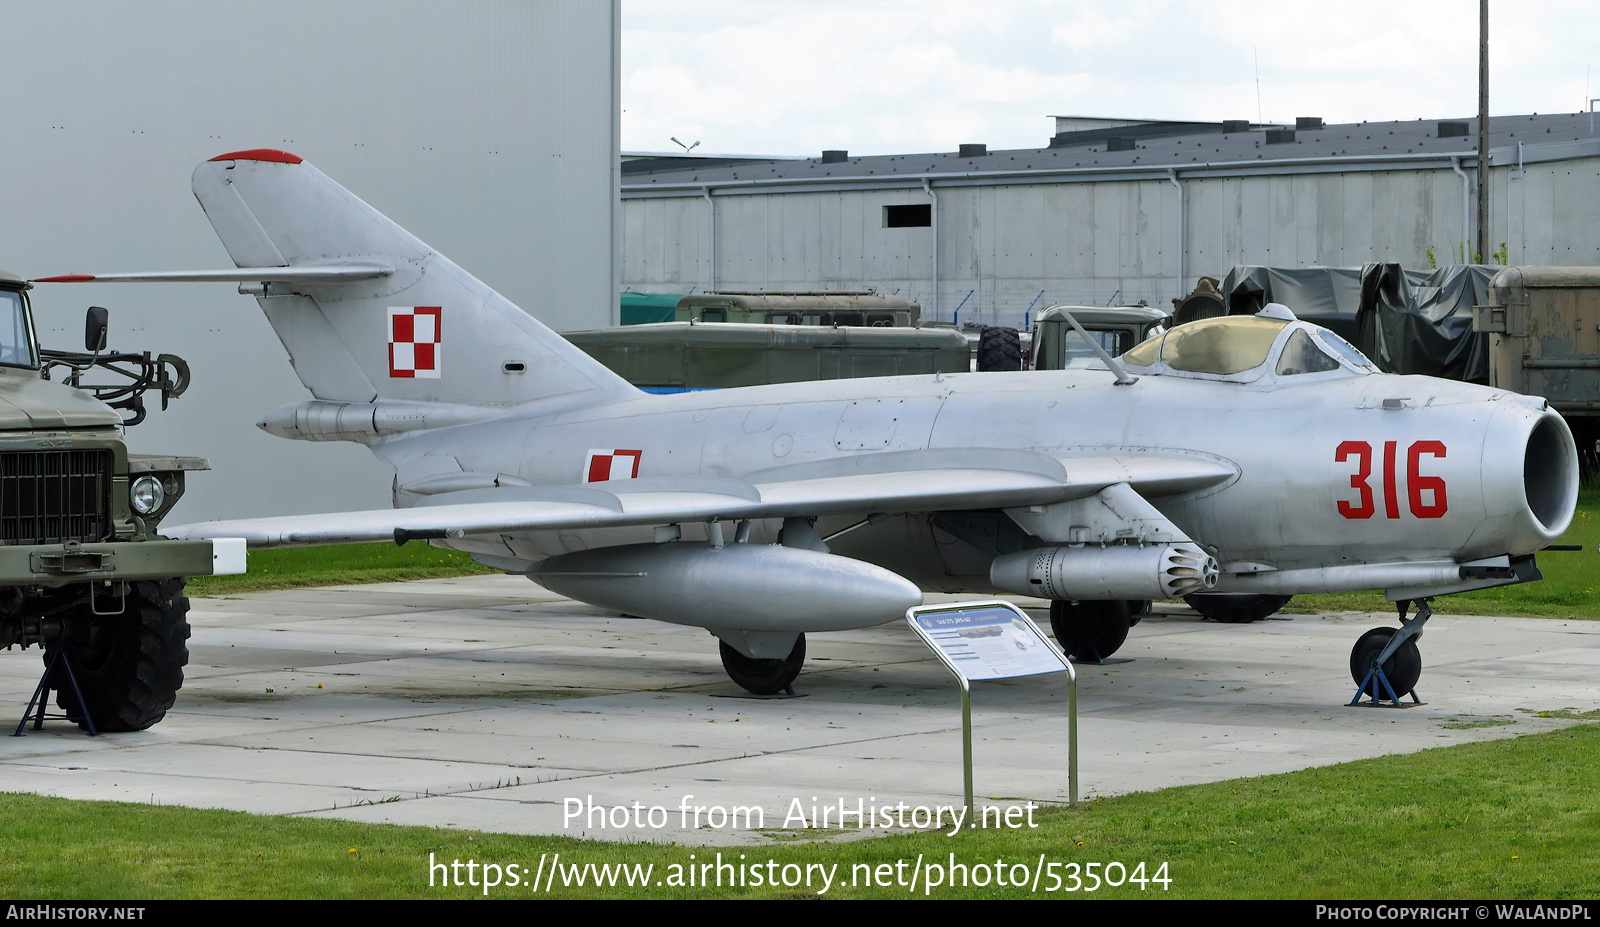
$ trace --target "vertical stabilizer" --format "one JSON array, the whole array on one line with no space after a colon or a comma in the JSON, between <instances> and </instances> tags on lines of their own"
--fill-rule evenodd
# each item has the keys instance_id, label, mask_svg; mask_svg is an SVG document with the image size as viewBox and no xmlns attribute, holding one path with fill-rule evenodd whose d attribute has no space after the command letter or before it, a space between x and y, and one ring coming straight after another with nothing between
<instances>
[{"instance_id":1,"label":"vertical stabilizer","mask_svg":"<svg viewBox=\"0 0 1600 927\"><path fill-rule=\"evenodd\" d=\"M502 406L564 396L577 404L600 403L638 395L631 385L298 157L283 151L259 149L226 154L199 165L193 176L193 191L237 267L298 267L347 264L377 264L393 268L393 274L371 279L322 282L271 282L260 285L256 296L305 386L320 400L367 402L379 398Z\"/></svg>"}]
</instances>

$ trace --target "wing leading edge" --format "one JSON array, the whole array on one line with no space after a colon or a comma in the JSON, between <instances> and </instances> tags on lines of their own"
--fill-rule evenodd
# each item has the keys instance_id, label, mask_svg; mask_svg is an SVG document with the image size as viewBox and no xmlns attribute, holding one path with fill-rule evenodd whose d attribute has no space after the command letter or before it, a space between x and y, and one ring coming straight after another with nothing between
<instances>
[{"instance_id":1,"label":"wing leading edge","mask_svg":"<svg viewBox=\"0 0 1600 927\"><path fill-rule=\"evenodd\" d=\"M176 538L243 537L251 548L318 545L578 529L655 525L694 521L799 517L860 512L889 514L1044 505L1088 496L1122 482L1151 497L1201 490L1234 478L1238 471L1221 461L1158 455L1109 455L1060 459L1025 451L938 451L913 451L851 458L766 471L743 478L638 479L559 487L506 487L449 492L427 497L417 507L206 522L169 528L165 533Z\"/></svg>"}]
</instances>

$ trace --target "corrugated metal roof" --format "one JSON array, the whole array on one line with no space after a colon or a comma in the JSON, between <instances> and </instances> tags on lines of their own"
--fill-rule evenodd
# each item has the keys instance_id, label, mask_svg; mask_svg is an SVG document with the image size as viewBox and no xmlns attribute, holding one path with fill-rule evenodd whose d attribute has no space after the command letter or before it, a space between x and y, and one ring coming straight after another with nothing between
<instances>
[{"instance_id":1,"label":"corrugated metal roof","mask_svg":"<svg viewBox=\"0 0 1600 927\"><path fill-rule=\"evenodd\" d=\"M854 157L826 164L820 159L763 161L724 166L662 165L661 169L630 173L623 195L649 195L652 188L688 186L760 186L768 184L834 182L845 186L880 180L961 179L972 182L997 181L1012 172L1106 173L1195 171L1258 173L1308 169L1314 161L1336 168L1338 162L1365 162L1372 166L1412 167L1411 161L1475 163L1477 118L1334 124L1312 129L1258 128L1224 134L1221 123L1197 125L1195 131L1176 134L1147 135L1134 126L1069 133L1057 137L1055 147L990 151L985 155L964 158L953 152ZM1600 155L1600 133L1593 131L1590 113L1498 116L1490 118L1491 165L1516 164L1518 142L1526 161ZM1439 122L1466 123L1467 134L1440 138ZM1112 138L1132 140L1127 150L1107 150L1130 142L1112 142ZM1174 125L1165 122L1157 131L1170 132ZM1269 143L1269 136L1286 140Z\"/></svg>"}]
</instances>

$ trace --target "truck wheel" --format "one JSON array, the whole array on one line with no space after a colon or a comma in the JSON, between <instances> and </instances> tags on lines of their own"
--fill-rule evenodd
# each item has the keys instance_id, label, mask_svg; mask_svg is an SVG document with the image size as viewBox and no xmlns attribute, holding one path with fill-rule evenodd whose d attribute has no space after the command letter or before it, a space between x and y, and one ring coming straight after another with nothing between
<instances>
[{"instance_id":1,"label":"truck wheel","mask_svg":"<svg viewBox=\"0 0 1600 927\"><path fill-rule=\"evenodd\" d=\"M981 332L977 350L977 370L982 371L1021 371L1021 350L1020 337L1017 330L1003 327L987 327Z\"/></svg>"},{"instance_id":2,"label":"truck wheel","mask_svg":"<svg viewBox=\"0 0 1600 927\"><path fill-rule=\"evenodd\" d=\"M57 704L70 714L82 717L84 707L98 730L108 732L143 731L160 721L174 702L188 658L186 643L191 631L186 619L190 602L183 594L184 579L131 582L121 613L95 616L85 603L79 621L59 647L72 655L77 681L87 705L80 706L69 684L57 692ZM54 650L47 650L47 662Z\"/></svg>"}]
</instances>

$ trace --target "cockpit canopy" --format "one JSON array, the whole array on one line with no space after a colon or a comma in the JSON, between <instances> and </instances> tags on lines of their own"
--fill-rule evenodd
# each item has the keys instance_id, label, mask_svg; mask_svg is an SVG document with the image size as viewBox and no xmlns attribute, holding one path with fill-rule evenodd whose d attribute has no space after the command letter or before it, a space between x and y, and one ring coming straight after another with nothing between
<instances>
[{"instance_id":1,"label":"cockpit canopy","mask_svg":"<svg viewBox=\"0 0 1600 927\"><path fill-rule=\"evenodd\" d=\"M1268 375L1283 378L1315 374L1347 376L1377 372L1377 368L1353 346L1331 331L1298 319L1282 304L1270 304L1255 316L1227 316L1200 320L1175 327L1141 343L1120 357L1123 364L1141 375L1168 375L1248 383Z\"/></svg>"}]
</instances>

